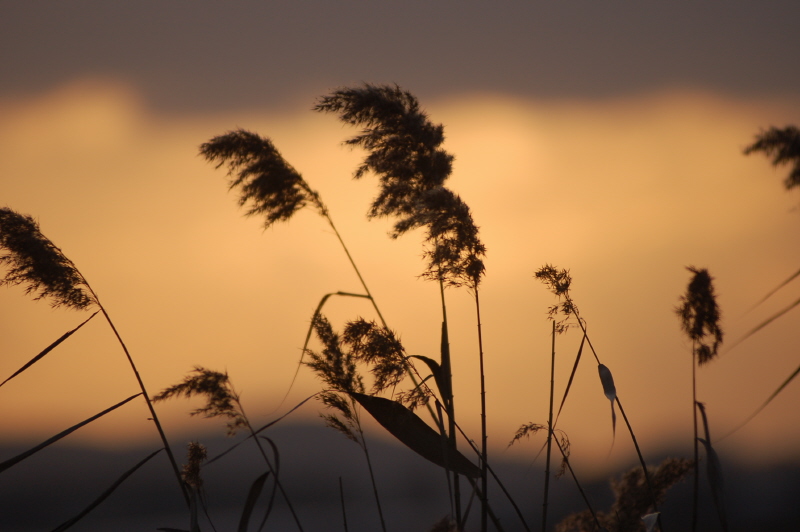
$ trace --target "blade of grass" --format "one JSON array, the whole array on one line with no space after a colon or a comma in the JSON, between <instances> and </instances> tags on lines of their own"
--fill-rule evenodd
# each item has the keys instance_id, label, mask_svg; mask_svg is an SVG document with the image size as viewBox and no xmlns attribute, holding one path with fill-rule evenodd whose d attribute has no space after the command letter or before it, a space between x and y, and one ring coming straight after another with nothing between
<instances>
[{"instance_id":1,"label":"blade of grass","mask_svg":"<svg viewBox=\"0 0 800 532\"><path fill-rule=\"evenodd\" d=\"M707 472L710 488L711 486L712 496L723 530L727 532L728 528L724 504L723 491L723 483L721 463L718 456L711 443L709 426L704 404L700 402L695 403L701 414L703 422L705 438L697 438L704 445L708 459L707 464Z\"/></svg>"},{"instance_id":2,"label":"blade of grass","mask_svg":"<svg viewBox=\"0 0 800 532\"><path fill-rule=\"evenodd\" d=\"M144 464L164 449L162 448L155 451L143 459L130 469L124 473L106 490L79 514L58 526L51 532L63 532L78 522L106 499L129 477Z\"/></svg>"},{"instance_id":3,"label":"blade of grass","mask_svg":"<svg viewBox=\"0 0 800 532\"><path fill-rule=\"evenodd\" d=\"M481 470L455 449L447 447L447 453L443 453L443 448L441 444L440 435L417 416L403 405L394 401L380 397L351 392L351 396L385 428L401 442L421 456L438 465L460 474L477 479L481 476Z\"/></svg>"},{"instance_id":4,"label":"blade of grass","mask_svg":"<svg viewBox=\"0 0 800 532\"><path fill-rule=\"evenodd\" d=\"M451 396L451 392L447 387L448 383L443 374L442 368L439 363L432 359L431 358L419 355L410 355L409 358L415 358L420 360L427 365L433 376L438 389L443 399Z\"/></svg>"},{"instance_id":5,"label":"blade of grass","mask_svg":"<svg viewBox=\"0 0 800 532\"><path fill-rule=\"evenodd\" d=\"M758 409L754 412L743 422L723 437L717 441L721 441L736 432L748 423L764 409L800 372L800 365L798 367Z\"/></svg>"},{"instance_id":6,"label":"blade of grass","mask_svg":"<svg viewBox=\"0 0 800 532\"><path fill-rule=\"evenodd\" d=\"M38 445L10 459L0 463L0 473L1 473L55 442L67 436L73 432L112 411L127 403L142 394L137 393L109 408L71 427L61 432Z\"/></svg>"},{"instance_id":7,"label":"blade of grass","mask_svg":"<svg viewBox=\"0 0 800 532\"><path fill-rule=\"evenodd\" d=\"M319 395L315 393L302 401L286 413L278 418L255 430L249 435L229 448L213 458L206 461L205 465L207 465L218 460L232 451L240 445L255 435L272 426L287 417L296 410L311 399Z\"/></svg>"},{"instance_id":8,"label":"blade of grass","mask_svg":"<svg viewBox=\"0 0 800 532\"><path fill-rule=\"evenodd\" d=\"M583 348L585 344L587 336L584 334L571 372L566 389L565 390L554 424L554 426L556 425L562 409L564 405L574 379L575 374L577 370L582 354Z\"/></svg>"},{"instance_id":9,"label":"blade of grass","mask_svg":"<svg viewBox=\"0 0 800 532\"><path fill-rule=\"evenodd\" d=\"M0 387L27 369L46 355L72 335L95 316L100 312L96 311L88 318L75 328L65 333L59 338L47 347L0 384Z\"/></svg>"},{"instance_id":10,"label":"blade of grass","mask_svg":"<svg viewBox=\"0 0 800 532\"><path fill-rule=\"evenodd\" d=\"M616 415L614 407L614 403L617 396L613 377L609 369L604 364L598 364L598 371L606 398L610 400L612 413L612 432L613 436L612 443L612 449L615 439L615 435Z\"/></svg>"},{"instance_id":11,"label":"blade of grass","mask_svg":"<svg viewBox=\"0 0 800 532\"><path fill-rule=\"evenodd\" d=\"M771 323L799 305L800 305L800 298L788 306L773 315L749 331L730 346L727 351L729 351Z\"/></svg>"},{"instance_id":12,"label":"blade of grass","mask_svg":"<svg viewBox=\"0 0 800 532\"><path fill-rule=\"evenodd\" d=\"M750 309L751 310L757 307L763 303L782 288L789 284L792 281L800 275L800 270L798 270L775 288L769 292Z\"/></svg>"},{"instance_id":13,"label":"blade of grass","mask_svg":"<svg viewBox=\"0 0 800 532\"><path fill-rule=\"evenodd\" d=\"M263 488L265 482L270 473L268 470L254 480L249 489L237 530L239 532L247 532L248 523L258 498Z\"/></svg>"},{"instance_id":14,"label":"blade of grass","mask_svg":"<svg viewBox=\"0 0 800 532\"><path fill-rule=\"evenodd\" d=\"M273 457L275 464L273 469L274 473L274 480L273 487L264 517L263 517L258 529L259 532L263 529L271 513L276 495L279 487L280 463L280 454L276 445L272 439L264 436L259 436L259 438L263 439L271 446L273 453Z\"/></svg>"}]
</instances>

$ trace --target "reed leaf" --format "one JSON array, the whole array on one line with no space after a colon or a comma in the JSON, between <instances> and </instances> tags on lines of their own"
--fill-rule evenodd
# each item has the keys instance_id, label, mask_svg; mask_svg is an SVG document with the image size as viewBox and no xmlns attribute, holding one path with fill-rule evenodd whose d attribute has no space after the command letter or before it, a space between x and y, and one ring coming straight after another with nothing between
<instances>
[{"instance_id":1,"label":"reed leaf","mask_svg":"<svg viewBox=\"0 0 800 532\"><path fill-rule=\"evenodd\" d=\"M769 292L750 309L751 310L757 307L763 303L780 290L800 275L800 269L793 274Z\"/></svg>"},{"instance_id":2,"label":"reed leaf","mask_svg":"<svg viewBox=\"0 0 800 532\"><path fill-rule=\"evenodd\" d=\"M696 405L700 412L702 417L705 438L698 438L705 448L707 457L707 472L709 484L712 492L712 496L723 529L727 532L728 528L724 502L724 488L721 463L717 454L711 443L710 433L708 420L704 404L697 401Z\"/></svg>"},{"instance_id":3,"label":"reed leaf","mask_svg":"<svg viewBox=\"0 0 800 532\"><path fill-rule=\"evenodd\" d=\"M10 459L0 463L0 473L1 473L27 458L84 426L127 403L142 394L137 393L109 408L69 428L61 432L38 445Z\"/></svg>"},{"instance_id":4,"label":"reed leaf","mask_svg":"<svg viewBox=\"0 0 800 532\"><path fill-rule=\"evenodd\" d=\"M454 472L473 478L478 478L481 474L480 469L471 462L458 451L442 444L441 435L435 431L411 411L399 403L385 398L350 392L351 396L385 428L402 443L424 458L435 464Z\"/></svg>"},{"instance_id":5,"label":"reed leaf","mask_svg":"<svg viewBox=\"0 0 800 532\"><path fill-rule=\"evenodd\" d=\"M433 376L438 390L443 399L451 397L451 392L449 388L449 382L445 377L442 368L439 363L432 359L421 355L412 355L408 358L415 358L422 361L427 365Z\"/></svg>"},{"instance_id":6,"label":"reed leaf","mask_svg":"<svg viewBox=\"0 0 800 532\"><path fill-rule=\"evenodd\" d=\"M745 335L738 339L735 343L731 345L729 349L732 349L748 338L787 313L799 305L800 305L800 299L798 299L768 318L755 327L749 330Z\"/></svg>"},{"instance_id":7,"label":"reed leaf","mask_svg":"<svg viewBox=\"0 0 800 532\"><path fill-rule=\"evenodd\" d=\"M62 532L68 529L78 522L106 499L129 477L137 470L157 454L165 449L161 448L153 452L124 473L107 489L88 506L76 516L66 521L54 529L52 532Z\"/></svg>"},{"instance_id":8,"label":"reed leaf","mask_svg":"<svg viewBox=\"0 0 800 532\"><path fill-rule=\"evenodd\" d=\"M272 439L264 436L258 436L268 443L272 450L275 464L270 471L273 473L274 480L273 485L266 511L258 528L259 532L263 529L272 511L277 492L280 487L280 454L276 445Z\"/></svg>"},{"instance_id":9,"label":"reed leaf","mask_svg":"<svg viewBox=\"0 0 800 532\"><path fill-rule=\"evenodd\" d=\"M616 394L616 389L611 371L603 364L598 364L598 370L604 393L607 399L609 399L611 403L612 419L612 432L615 439L615 434L616 416L614 404L617 397Z\"/></svg>"},{"instance_id":10,"label":"reed leaf","mask_svg":"<svg viewBox=\"0 0 800 532\"><path fill-rule=\"evenodd\" d=\"M772 394L764 403L743 422L721 439L724 439L740 429L755 417L770 404L783 389L800 373L800 365Z\"/></svg>"},{"instance_id":11,"label":"reed leaf","mask_svg":"<svg viewBox=\"0 0 800 532\"><path fill-rule=\"evenodd\" d=\"M266 471L254 480L249 489L237 530L239 532L247 532L248 524L256 503L270 472Z\"/></svg>"},{"instance_id":12,"label":"reed leaf","mask_svg":"<svg viewBox=\"0 0 800 532\"><path fill-rule=\"evenodd\" d=\"M561 411L562 410L566 400L575 376L582 354L583 349L587 338L587 335L584 333L582 337L581 343L578 351L576 357L562 400L556 417L556 421L554 422L554 426L556 425Z\"/></svg>"},{"instance_id":13,"label":"reed leaf","mask_svg":"<svg viewBox=\"0 0 800 532\"><path fill-rule=\"evenodd\" d=\"M6 383L23 372L46 355L63 342L95 316L100 311L96 311L88 318L75 328L65 333L59 338L47 347L0 384L0 388Z\"/></svg>"}]
</instances>

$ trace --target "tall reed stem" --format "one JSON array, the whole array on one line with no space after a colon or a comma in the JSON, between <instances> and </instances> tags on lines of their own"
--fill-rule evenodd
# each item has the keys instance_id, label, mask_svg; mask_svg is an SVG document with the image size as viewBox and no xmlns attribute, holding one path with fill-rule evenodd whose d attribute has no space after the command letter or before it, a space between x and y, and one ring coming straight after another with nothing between
<instances>
[{"instance_id":1,"label":"tall reed stem","mask_svg":"<svg viewBox=\"0 0 800 532\"><path fill-rule=\"evenodd\" d=\"M481 528L482 532L486 532L488 528L488 460L486 397L483 344L482 339L482 331L479 292L477 286L474 288L477 322L480 372L481 404L481 487L482 495Z\"/></svg>"},{"instance_id":2,"label":"tall reed stem","mask_svg":"<svg viewBox=\"0 0 800 532\"><path fill-rule=\"evenodd\" d=\"M449 422L448 432L449 438L449 443L453 450L457 450L457 435L454 408L454 402L452 380L452 370L449 343L448 321L444 291L444 281L440 275L439 280L442 313L441 354L441 367L447 390L448 397L443 397L445 407ZM459 531L463 529L461 506L460 483L458 473L453 472L453 495L456 514L455 518L458 525Z\"/></svg>"},{"instance_id":3,"label":"tall reed stem","mask_svg":"<svg viewBox=\"0 0 800 532\"><path fill-rule=\"evenodd\" d=\"M142 379L126 345L106 310L100 302L96 294L86 282L86 285L93 296L106 320L114 333L125 354L138 383L160 437L183 495L188 506L191 506L191 500L181 473L164 431Z\"/></svg>"},{"instance_id":4,"label":"tall reed stem","mask_svg":"<svg viewBox=\"0 0 800 532\"><path fill-rule=\"evenodd\" d=\"M556 326L555 321L552 322L551 359L550 386L549 409L546 459L543 501L542 528L542 532L546 532L547 526L548 503L551 457L551 452L553 436L553 421L554 399L554 380L555 358L555 348Z\"/></svg>"},{"instance_id":5,"label":"tall reed stem","mask_svg":"<svg viewBox=\"0 0 800 532\"><path fill-rule=\"evenodd\" d=\"M325 208L324 216L333 231L344 251L365 292L372 304L384 328L388 328L387 323L382 314L365 281L358 268L345 243L327 211Z\"/></svg>"},{"instance_id":6,"label":"tall reed stem","mask_svg":"<svg viewBox=\"0 0 800 532\"><path fill-rule=\"evenodd\" d=\"M698 437L697 398L696 400L696 341L693 339L692 352L692 379L693 429L693 444L694 460L693 471L694 475L693 482L692 515L692 532L695 532L697 527L698 511L699 483L699 460Z\"/></svg>"}]
</instances>

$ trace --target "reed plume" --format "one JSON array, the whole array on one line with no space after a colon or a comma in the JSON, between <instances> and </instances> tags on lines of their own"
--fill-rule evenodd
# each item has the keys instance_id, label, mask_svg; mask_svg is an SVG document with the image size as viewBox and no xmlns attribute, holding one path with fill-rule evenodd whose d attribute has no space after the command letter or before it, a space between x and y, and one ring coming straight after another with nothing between
<instances>
[{"instance_id":1,"label":"reed plume","mask_svg":"<svg viewBox=\"0 0 800 532\"><path fill-rule=\"evenodd\" d=\"M226 164L230 178L229 189L239 191L239 206L246 208L246 216L263 215L265 229L280 221L287 221L297 212L308 205L313 206L321 216L327 216L327 210L316 191L312 190L300 174L283 158L270 139L242 129L238 129L213 138L208 142L201 145L199 153L209 161L216 163L218 168Z\"/></svg>"},{"instance_id":2,"label":"reed plume","mask_svg":"<svg viewBox=\"0 0 800 532\"><path fill-rule=\"evenodd\" d=\"M788 126L783 128L772 127L756 136L756 140L743 150L746 155L759 152L771 157L773 166L778 166L782 164L791 164L790 172L783 182L787 190L800 186L800 129L794 126Z\"/></svg>"},{"instance_id":3,"label":"reed plume","mask_svg":"<svg viewBox=\"0 0 800 532\"><path fill-rule=\"evenodd\" d=\"M693 470L693 494L692 531L696 530L697 522L699 483L699 451L697 405L696 366L702 366L715 358L723 339L723 332L720 325L720 314L713 287L712 278L706 269L700 269L690 266L686 269L693 274L687 288L687 293L680 298L681 303L675 310L680 319L682 329L692 342L692 366L693 444L694 461Z\"/></svg>"},{"instance_id":4,"label":"reed plume","mask_svg":"<svg viewBox=\"0 0 800 532\"><path fill-rule=\"evenodd\" d=\"M41 233L38 223L30 216L20 214L7 207L0 209L0 247L5 251L0 257L0 265L5 266L6 270L0 284L7 286L24 285L26 293L34 296L35 300L47 299L53 307L63 306L79 310L83 310L95 305L97 301L88 284L71 260L66 257L60 249Z\"/></svg>"}]
</instances>

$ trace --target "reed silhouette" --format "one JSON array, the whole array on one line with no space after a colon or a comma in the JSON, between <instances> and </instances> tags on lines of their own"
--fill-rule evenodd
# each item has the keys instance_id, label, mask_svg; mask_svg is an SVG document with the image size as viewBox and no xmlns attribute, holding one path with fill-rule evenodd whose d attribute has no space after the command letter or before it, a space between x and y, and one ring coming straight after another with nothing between
<instances>
[{"instance_id":1,"label":"reed silhouette","mask_svg":"<svg viewBox=\"0 0 800 532\"><path fill-rule=\"evenodd\" d=\"M299 531L305 528L284 484L287 474L280 464L280 450L267 431L313 398L321 402L324 423L358 445L364 454L376 511L373 516L383 531L392 529L392 518L380 496L381 479L373 466L364 416L371 417L399 442L442 472L440 488L450 502L444 517L431 524L431 532L467 530L474 499L479 506L478 530L532 529L519 505L493 467L488 450L485 356L480 299L487 252L468 204L445 184L453 171L453 156L443 149L444 127L431 121L414 95L396 85L364 84L335 90L317 100L313 111L332 114L346 125L361 129L344 144L366 154L352 175L358 180L372 174L378 178L378 192L367 210L367 217L392 219L391 239L420 232L424 264L421 278L436 283L432 300L442 311L439 359L407 353L397 332L390 328L320 194L286 161L270 139L239 128L215 137L200 146L200 154L209 162L228 171L229 183L246 215L260 217L265 228L291 219L300 209L312 209L332 229L359 281L364 293L336 292L322 295L310 321L296 371L311 371L321 383L321 390L259 428L253 425L228 374L197 366L178 383L151 397L128 349L92 287L65 254L42 234L36 220L7 208L0 209L0 285L22 285L28 295L57 307L96 312L53 342L2 382L17 378L77 332L99 312L106 319L124 353L142 391L65 430L29 450L0 463L0 474L37 452L142 395L164 446L122 473L117 481L74 517L55 528L64 531L81 520L145 463L163 450L188 506L189 531L216 527L202 472L210 464L223 460L251 439L260 457L257 476L248 483L237 530L255 530L253 518L261 510L258 531L268 526L275 507L284 503ZM573 298L573 277L569 270L545 264L534 275L558 300L546 311L551 324L548 420L522 424L508 445L545 435L541 451L546 451L540 529L549 529L550 480L568 473L587 507L557 524L557 531L604 530L611 532L664 530L661 509L668 490L693 470L693 528L697 523L699 444L703 444L710 489L722 529L728 530L722 482L722 463L713 445L708 413L697 397L696 371L716 357L723 341L720 312L708 270L689 267L692 277L676 311L683 331L692 342L693 459L669 458L656 467L648 466L619 395L627 383L615 381L611 369L602 363L588 333L587 322ZM611 482L615 500L606 512L594 507L571 460L570 438L557 426L586 348L594 356L602 391L611 408L612 448L615 442L617 411L622 416L640 465ZM473 298L476 316L481 428L479 438L465 433L456 414L447 297L447 289L465 289ZM228 435L246 434L212 459L201 442L190 441L184 466L177 464L153 404L168 399L199 396L206 402L190 414L225 419ZM785 188L800 186L800 134L795 127L763 131L745 153L765 153L774 165L793 164ZM326 302L332 297L368 298L378 319L356 317L335 328L323 313ZM555 372L560 336L576 331L582 337L569 377L562 382ZM502 495L513 506L517 519L514 523L501 522L494 502ZM345 530L349 526L344 503L344 482L338 479ZM800 367L766 401L756 415L800 372ZM550 470L554 451L562 456L558 473ZM745 335L744 339L783 315L783 311ZM564 385L557 410L556 387ZM800 271L777 288L785 287Z\"/></svg>"}]
</instances>

